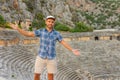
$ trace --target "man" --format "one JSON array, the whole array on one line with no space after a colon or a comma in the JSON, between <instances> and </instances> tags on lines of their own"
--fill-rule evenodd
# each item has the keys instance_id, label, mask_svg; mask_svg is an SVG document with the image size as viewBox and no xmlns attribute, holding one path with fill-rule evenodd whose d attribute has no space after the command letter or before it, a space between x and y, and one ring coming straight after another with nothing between
<instances>
[{"instance_id":1,"label":"man","mask_svg":"<svg viewBox=\"0 0 120 80\"><path fill-rule=\"evenodd\" d=\"M10 26L14 29L17 30L22 34L26 36L32 37L36 37L35 36L40 38L40 47L38 55L36 58L35 67L34 80L40 80L40 76L44 67L46 66L47 67L48 75L48 80L52 80L54 79L54 75L56 72L57 67L56 64L56 57L55 59L56 55L55 48L56 41L58 41L69 50L73 52L75 55L79 55L80 54L78 50L74 49L71 48L70 45L69 45L65 42L60 34L60 33L55 30L54 31L55 17L53 16L47 16L45 20L46 28L42 29L36 30L33 32L26 31L19 28L17 24L11 24L10 22Z\"/></svg>"}]
</instances>

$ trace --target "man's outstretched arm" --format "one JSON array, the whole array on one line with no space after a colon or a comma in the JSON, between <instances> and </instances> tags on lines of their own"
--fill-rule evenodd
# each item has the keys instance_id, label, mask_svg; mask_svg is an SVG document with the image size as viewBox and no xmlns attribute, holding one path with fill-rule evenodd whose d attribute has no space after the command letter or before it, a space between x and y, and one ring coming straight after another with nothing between
<instances>
[{"instance_id":1,"label":"man's outstretched arm","mask_svg":"<svg viewBox=\"0 0 120 80\"><path fill-rule=\"evenodd\" d=\"M22 29L19 28L17 24L15 24L9 23L10 27L20 32L22 35L30 37L35 37L35 36L34 32L26 31Z\"/></svg>"},{"instance_id":2,"label":"man's outstretched arm","mask_svg":"<svg viewBox=\"0 0 120 80\"><path fill-rule=\"evenodd\" d=\"M67 43L66 43L63 39L60 43L66 48L71 51L76 55L79 56L77 55L81 55L80 54L79 50L75 49L74 49Z\"/></svg>"}]
</instances>

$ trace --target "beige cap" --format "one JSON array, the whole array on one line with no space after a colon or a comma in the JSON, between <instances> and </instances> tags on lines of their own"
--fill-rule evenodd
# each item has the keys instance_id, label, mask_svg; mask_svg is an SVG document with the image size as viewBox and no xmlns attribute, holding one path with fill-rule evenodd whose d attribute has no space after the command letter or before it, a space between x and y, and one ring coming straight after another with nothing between
<instances>
[{"instance_id":1,"label":"beige cap","mask_svg":"<svg viewBox=\"0 0 120 80\"><path fill-rule=\"evenodd\" d=\"M47 19L51 19L55 20L55 17L50 15L51 16L47 16L46 19L47 21Z\"/></svg>"}]
</instances>

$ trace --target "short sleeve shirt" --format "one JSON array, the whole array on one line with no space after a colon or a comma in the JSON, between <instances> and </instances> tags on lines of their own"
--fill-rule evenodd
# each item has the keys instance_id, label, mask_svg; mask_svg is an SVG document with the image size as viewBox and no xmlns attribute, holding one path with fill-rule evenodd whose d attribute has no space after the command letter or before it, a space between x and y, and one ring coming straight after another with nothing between
<instances>
[{"instance_id":1,"label":"short sleeve shirt","mask_svg":"<svg viewBox=\"0 0 120 80\"><path fill-rule=\"evenodd\" d=\"M34 32L35 36L40 38L40 46L39 53L38 53L41 58L46 59L46 58L49 59L53 59L56 57L56 53L55 46L56 48L55 44L56 46L56 41L60 41L58 42L62 41L63 38L62 37L59 32L53 29L51 32L48 32L47 29L38 29L40 30L35 30Z\"/></svg>"}]
</instances>

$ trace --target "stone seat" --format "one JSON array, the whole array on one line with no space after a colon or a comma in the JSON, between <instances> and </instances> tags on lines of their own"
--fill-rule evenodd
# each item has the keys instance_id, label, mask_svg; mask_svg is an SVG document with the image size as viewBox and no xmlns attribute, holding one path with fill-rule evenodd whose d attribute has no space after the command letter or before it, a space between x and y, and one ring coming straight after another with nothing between
<instances>
[{"instance_id":1,"label":"stone seat","mask_svg":"<svg viewBox=\"0 0 120 80\"><path fill-rule=\"evenodd\" d=\"M120 75L118 74L119 75L113 74L101 74L103 75L98 75L94 76L94 79L97 80L104 80L102 79L107 80L120 80Z\"/></svg>"},{"instance_id":2,"label":"stone seat","mask_svg":"<svg viewBox=\"0 0 120 80\"><path fill-rule=\"evenodd\" d=\"M56 77L57 80L79 80L80 79L74 71L68 67L67 67L63 65L59 64L58 67L58 71L55 77Z\"/></svg>"},{"instance_id":3,"label":"stone seat","mask_svg":"<svg viewBox=\"0 0 120 80\"><path fill-rule=\"evenodd\" d=\"M13 48L9 47L8 46L6 50L6 48L4 49L0 49L1 53L0 54L1 59L0 57L1 66L0 71L2 72L1 75L2 77L2 74L7 74L5 75L9 77L8 78L9 80L15 78L15 77L19 80L19 79L22 80L32 80L33 78L33 68L34 62L33 64L34 60L33 55L29 54L29 50L28 52L26 48L26 50L24 49L22 49L22 47L17 46Z\"/></svg>"},{"instance_id":4,"label":"stone seat","mask_svg":"<svg viewBox=\"0 0 120 80\"><path fill-rule=\"evenodd\" d=\"M58 52L59 56L57 60L58 60L58 70L55 76L55 80L97 80L97 79L101 80L105 79L118 80L120 79L120 77L118 74L118 76L107 74L110 76L104 75L106 76L100 75L99 74L99 73L104 71L105 72L109 71L109 70L114 73L115 71L119 74L119 69L120 71L119 64L119 59L120 61L119 54L120 49L119 46L120 46L119 42L115 42L114 44L111 40L111 45L109 41L104 42L102 41L97 42L89 41L91 42L79 42L80 44L73 42L79 47L77 48L81 47L81 56L79 57L73 57L73 54L69 53L67 50L63 50L63 47L61 47L58 45L60 52ZM19 45L14 45L16 46L0 47L0 76L3 77L7 78L7 80L33 80L34 67L34 63L35 59L34 51L30 50L32 45L30 45L29 49L27 46ZM74 71L82 68L83 70L87 70L93 72L93 74L98 74L92 79L88 79L88 74L80 72L81 73L78 73ZM40 80L47 80L47 73L46 68L42 74L42 79ZM101 67L101 64L102 66L106 65L106 67ZM65 54L59 54L63 52ZM108 63L104 64L103 63L107 62ZM35 44L34 46L36 47ZM90 46L93 45L92 47ZM84 52L87 51L89 52ZM64 60L62 59L65 58ZM114 78L116 79L111 79ZM107 67L107 71L106 69ZM88 44L89 43L89 46ZM105 44L107 45L104 45ZM106 49L107 48L109 49ZM92 51L94 52L91 52ZM72 61L74 62L71 62ZM97 64L99 65L96 65ZM112 66L113 65L115 66Z\"/></svg>"}]
</instances>

